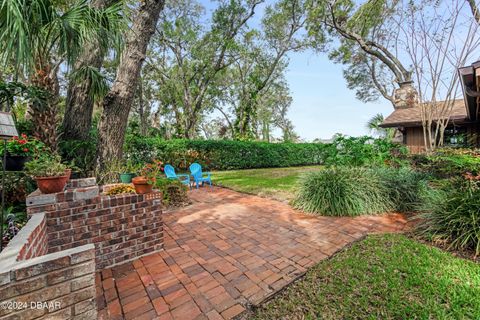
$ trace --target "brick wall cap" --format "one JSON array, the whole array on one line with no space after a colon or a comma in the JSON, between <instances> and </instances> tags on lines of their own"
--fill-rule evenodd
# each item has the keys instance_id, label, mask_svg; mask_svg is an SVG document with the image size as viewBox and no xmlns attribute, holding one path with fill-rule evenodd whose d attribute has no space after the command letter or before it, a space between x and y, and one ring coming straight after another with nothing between
<instances>
[{"instance_id":1,"label":"brick wall cap","mask_svg":"<svg viewBox=\"0 0 480 320\"><path fill-rule=\"evenodd\" d=\"M95 186L97 185L96 178L97 177L88 177L90 178L72 179L67 183L67 189L78 188L90 187Z\"/></svg>"},{"instance_id":2,"label":"brick wall cap","mask_svg":"<svg viewBox=\"0 0 480 320\"><path fill-rule=\"evenodd\" d=\"M38 264L43 263L65 257L69 256L70 257L77 254L91 250L95 250L94 244L87 244L84 245L65 250L60 251L33 258L27 260L19 261L10 261L9 260L10 264L4 264L3 262L0 271L0 275L9 272L29 267Z\"/></svg>"}]
</instances>

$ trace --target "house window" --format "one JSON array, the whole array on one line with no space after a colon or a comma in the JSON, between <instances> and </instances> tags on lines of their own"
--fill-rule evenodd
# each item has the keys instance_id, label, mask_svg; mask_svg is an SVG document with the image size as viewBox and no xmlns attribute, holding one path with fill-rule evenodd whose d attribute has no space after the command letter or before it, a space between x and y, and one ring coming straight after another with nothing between
<instances>
[{"instance_id":1,"label":"house window","mask_svg":"<svg viewBox=\"0 0 480 320\"><path fill-rule=\"evenodd\" d=\"M466 131L464 127L457 127L453 126L455 127L450 127L446 129L445 128L444 137L444 144L445 146L454 147L465 147L467 143L466 138Z\"/></svg>"}]
</instances>

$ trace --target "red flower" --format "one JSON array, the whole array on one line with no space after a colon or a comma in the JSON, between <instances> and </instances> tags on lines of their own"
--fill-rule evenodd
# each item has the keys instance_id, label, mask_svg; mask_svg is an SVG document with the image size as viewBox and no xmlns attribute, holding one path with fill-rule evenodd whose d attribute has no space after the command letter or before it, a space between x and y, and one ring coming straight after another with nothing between
<instances>
[{"instance_id":1,"label":"red flower","mask_svg":"<svg viewBox=\"0 0 480 320\"><path fill-rule=\"evenodd\" d=\"M27 135L23 133L21 135L22 138L26 139L27 137Z\"/></svg>"},{"instance_id":2,"label":"red flower","mask_svg":"<svg viewBox=\"0 0 480 320\"><path fill-rule=\"evenodd\" d=\"M24 153L25 152L29 152L29 149L27 148L23 148Z\"/></svg>"},{"instance_id":3,"label":"red flower","mask_svg":"<svg viewBox=\"0 0 480 320\"><path fill-rule=\"evenodd\" d=\"M26 140L22 139L23 140L19 140L18 142L23 145L24 144L28 143L27 142Z\"/></svg>"}]
</instances>

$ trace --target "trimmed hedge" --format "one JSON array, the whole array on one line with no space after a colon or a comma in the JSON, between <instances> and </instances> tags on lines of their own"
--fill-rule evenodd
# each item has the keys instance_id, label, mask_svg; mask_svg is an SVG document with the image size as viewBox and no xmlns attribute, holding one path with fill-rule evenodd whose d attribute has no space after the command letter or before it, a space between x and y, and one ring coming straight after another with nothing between
<instances>
[{"instance_id":1,"label":"trimmed hedge","mask_svg":"<svg viewBox=\"0 0 480 320\"><path fill-rule=\"evenodd\" d=\"M312 165L336 165L359 166L365 165L384 166L398 166L402 164L406 152L405 148L384 139L376 139L369 137L349 137L337 136L332 143L274 143L251 141L214 140L188 140L184 139L164 140L158 137L146 138L128 136L125 145L125 154L129 159L139 163L150 162L155 159L159 159L185 171L192 162L198 162L208 170L228 170L275 167L286 167Z\"/></svg>"},{"instance_id":2,"label":"trimmed hedge","mask_svg":"<svg viewBox=\"0 0 480 320\"><path fill-rule=\"evenodd\" d=\"M128 158L136 162L150 162L154 159L160 159L166 163L171 163L175 168L186 169L192 162L198 162L208 170L227 170L257 168L298 166L323 164L326 152L330 145L317 143L276 143L221 140L189 140L183 139L165 140L157 138L147 138L129 137L125 145L125 153Z\"/></svg>"}]
</instances>

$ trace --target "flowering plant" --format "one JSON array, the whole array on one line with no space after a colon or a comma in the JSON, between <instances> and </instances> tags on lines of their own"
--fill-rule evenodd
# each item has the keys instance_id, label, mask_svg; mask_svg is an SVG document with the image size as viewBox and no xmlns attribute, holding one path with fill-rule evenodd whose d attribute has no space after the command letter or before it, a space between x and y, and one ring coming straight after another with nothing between
<instances>
[{"instance_id":1,"label":"flowering plant","mask_svg":"<svg viewBox=\"0 0 480 320\"><path fill-rule=\"evenodd\" d=\"M29 138L26 134L21 134L20 137L15 136L7 142L7 147L6 147L8 155L17 156L32 156L36 154L44 148L44 144L41 142L33 138ZM0 148L1 155L3 153L3 148L5 147L1 143Z\"/></svg>"},{"instance_id":2,"label":"flowering plant","mask_svg":"<svg viewBox=\"0 0 480 320\"><path fill-rule=\"evenodd\" d=\"M164 171L163 162L158 160L154 160L153 162L145 165L140 171L140 176L142 176L146 178L148 184L153 184L155 183L158 176Z\"/></svg>"}]
</instances>

